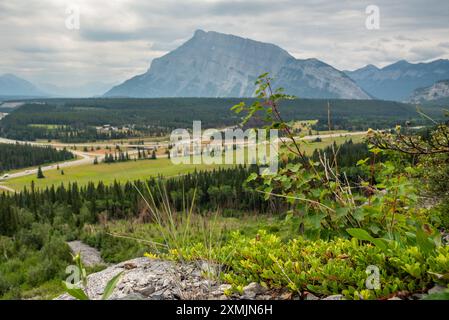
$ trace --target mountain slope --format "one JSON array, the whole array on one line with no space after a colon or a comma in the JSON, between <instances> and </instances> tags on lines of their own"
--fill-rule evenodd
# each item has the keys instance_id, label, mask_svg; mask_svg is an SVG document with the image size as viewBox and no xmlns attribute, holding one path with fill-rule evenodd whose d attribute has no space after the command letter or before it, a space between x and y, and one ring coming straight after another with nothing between
<instances>
[{"instance_id":1,"label":"mountain slope","mask_svg":"<svg viewBox=\"0 0 449 320\"><path fill-rule=\"evenodd\" d=\"M445 99L449 98L449 80L441 80L430 86L414 90L412 94L408 100L412 103L420 103Z\"/></svg>"},{"instance_id":2,"label":"mountain slope","mask_svg":"<svg viewBox=\"0 0 449 320\"><path fill-rule=\"evenodd\" d=\"M215 32L205 32L200 30L195 32L194 37L175 50L160 58L154 59L149 70L144 74L134 77L111 89L105 96L152 97L248 97L254 95L254 82L260 74L266 72L279 81L274 83L275 86L281 85L285 88L287 93L310 98L335 98L370 99L369 95L362 90L345 74L316 59L297 60L286 51L274 45Z\"/></svg>"},{"instance_id":3,"label":"mountain slope","mask_svg":"<svg viewBox=\"0 0 449 320\"><path fill-rule=\"evenodd\" d=\"M346 71L346 74L354 80L360 87L373 96L380 99L388 100L403 101L407 100L415 89L429 86L440 80L449 79L449 60L438 60L428 63L420 63L414 64L402 60L380 69L371 65L365 67L354 71Z\"/></svg>"},{"instance_id":4,"label":"mountain slope","mask_svg":"<svg viewBox=\"0 0 449 320\"><path fill-rule=\"evenodd\" d=\"M4 74L0 76L0 96L44 96L45 94L30 82L16 76L12 74Z\"/></svg>"},{"instance_id":5,"label":"mountain slope","mask_svg":"<svg viewBox=\"0 0 449 320\"><path fill-rule=\"evenodd\" d=\"M81 97L93 97L102 95L114 85L110 83L96 82L90 82L85 84L80 85L68 86L64 86L56 85L49 83L40 83L39 87L46 92L55 97L70 97L74 98Z\"/></svg>"}]
</instances>

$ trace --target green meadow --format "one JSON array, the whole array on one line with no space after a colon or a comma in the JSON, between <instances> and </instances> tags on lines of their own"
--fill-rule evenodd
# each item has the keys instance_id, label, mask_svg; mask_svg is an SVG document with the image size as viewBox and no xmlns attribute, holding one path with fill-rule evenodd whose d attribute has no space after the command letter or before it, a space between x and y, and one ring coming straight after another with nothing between
<instances>
[{"instance_id":1,"label":"green meadow","mask_svg":"<svg viewBox=\"0 0 449 320\"><path fill-rule=\"evenodd\" d=\"M123 182L141 179L141 180L157 176L171 177L189 173L194 171L209 170L226 165L188 164L175 164L168 158L153 159L111 163L100 163L97 165L90 164L65 168L60 170L50 170L44 172L45 179L38 179L34 174L5 181L1 184L18 191L30 186L33 180L36 188L44 188L53 185L65 184L71 182L76 182L80 185L84 185L90 182L97 183L101 181L106 184L114 183L114 181ZM351 138L354 142L360 142L363 138L362 134L360 136L328 138L318 142L304 141L300 144L307 155L311 155L315 149L322 149L336 141L338 146Z\"/></svg>"}]
</instances>

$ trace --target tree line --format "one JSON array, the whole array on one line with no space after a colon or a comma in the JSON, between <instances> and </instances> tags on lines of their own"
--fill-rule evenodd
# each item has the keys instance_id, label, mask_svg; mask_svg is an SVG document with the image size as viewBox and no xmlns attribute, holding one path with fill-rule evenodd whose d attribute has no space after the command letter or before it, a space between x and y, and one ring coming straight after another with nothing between
<instances>
[{"instance_id":1,"label":"tree line","mask_svg":"<svg viewBox=\"0 0 449 320\"><path fill-rule=\"evenodd\" d=\"M40 104L27 104L20 106L0 121L0 133L6 137L19 140L56 139L66 142L82 142L109 139L120 139L147 136L165 136L177 128L191 128L193 120L201 120L204 128L218 128L238 125L241 119L229 109L242 100L251 105L254 99L220 98L166 98L164 99L54 99L40 100ZM329 130L328 111L328 101L330 105L331 129L364 130L371 128L387 128L408 121L418 126L424 121L413 106L397 102L368 100L341 100L297 99L282 102L281 109L283 117L286 121L301 119L318 120L313 130ZM104 132L94 127L106 125L128 128L124 130ZM440 117L441 113L434 107L426 107L425 113L433 117ZM44 126L52 125L51 129ZM39 123L42 126L32 126Z\"/></svg>"},{"instance_id":2,"label":"tree line","mask_svg":"<svg viewBox=\"0 0 449 320\"><path fill-rule=\"evenodd\" d=\"M74 155L66 149L60 150L55 149L49 146L35 146L28 144L21 144L17 143L15 144L0 144L0 172L29 167L55 162L70 160L74 158Z\"/></svg>"}]
</instances>

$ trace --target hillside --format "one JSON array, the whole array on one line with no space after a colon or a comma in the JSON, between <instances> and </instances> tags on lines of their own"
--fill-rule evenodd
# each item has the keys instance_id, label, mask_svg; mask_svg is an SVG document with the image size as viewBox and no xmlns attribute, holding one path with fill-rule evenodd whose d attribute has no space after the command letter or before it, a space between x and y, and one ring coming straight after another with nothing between
<instances>
[{"instance_id":1,"label":"hillside","mask_svg":"<svg viewBox=\"0 0 449 320\"><path fill-rule=\"evenodd\" d=\"M432 85L427 87L421 88L414 90L412 94L408 100L412 103L435 102L449 99L449 80L443 80L439 81Z\"/></svg>"},{"instance_id":2,"label":"hillside","mask_svg":"<svg viewBox=\"0 0 449 320\"><path fill-rule=\"evenodd\" d=\"M35 86L35 85L28 81L18 77L12 74L4 74L0 76L0 97L35 97L44 96L47 95Z\"/></svg>"}]
</instances>

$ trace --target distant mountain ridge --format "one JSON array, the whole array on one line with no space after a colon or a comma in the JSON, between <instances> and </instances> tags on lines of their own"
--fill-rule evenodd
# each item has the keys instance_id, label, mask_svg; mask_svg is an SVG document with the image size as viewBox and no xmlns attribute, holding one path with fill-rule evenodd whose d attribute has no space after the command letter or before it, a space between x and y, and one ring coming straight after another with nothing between
<instances>
[{"instance_id":1,"label":"distant mountain ridge","mask_svg":"<svg viewBox=\"0 0 449 320\"><path fill-rule=\"evenodd\" d=\"M178 48L159 58L154 59L148 71L141 75L136 76L113 88L104 95L108 97L252 97L255 91L254 82L260 74L267 72L275 79L274 86L281 86L290 94L305 98L335 98L358 99L371 99L371 97L359 87L344 73L316 59L299 60L290 55L287 51L275 45L211 31L207 32L198 29L192 38Z\"/></svg>"},{"instance_id":2,"label":"distant mountain ridge","mask_svg":"<svg viewBox=\"0 0 449 320\"><path fill-rule=\"evenodd\" d=\"M436 82L442 80L449 79L449 60L441 59L426 63L410 63L404 60L399 61L383 68L378 68L372 65L369 65L354 71L345 71L347 75L353 79L358 85L375 98L386 100L401 101L407 101L414 90L432 85Z\"/></svg>"},{"instance_id":3,"label":"distant mountain ridge","mask_svg":"<svg viewBox=\"0 0 449 320\"><path fill-rule=\"evenodd\" d=\"M31 97L37 97L43 96L47 95L29 81L23 79L12 74L4 74L0 76L0 96Z\"/></svg>"},{"instance_id":4,"label":"distant mountain ridge","mask_svg":"<svg viewBox=\"0 0 449 320\"><path fill-rule=\"evenodd\" d=\"M441 80L430 86L414 90L412 94L409 99L409 102L419 104L419 103L435 101L449 98L449 79L447 80Z\"/></svg>"},{"instance_id":5,"label":"distant mountain ridge","mask_svg":"<svg viewBox=\"0 0 449 320\"><path fill-rule=\"evenodd\" d=\"M353 71L341 71L317 59L296 59L285 50L276 45L212 31L197 30L192 38L176 49L161 57L153 60L149 69L144 74L138 75L110 89L112 84L101 82L95 82L67 87L45 83L34 84L12 74L0 75L0 96L1 100L44 97L91 97L95 96L145 98L178 97L253 97L255 89L254 81L261 74L267 72L274 78L273 87L284 87L286 92L300 98L323 99L378 99L405 102L412 101L438 101L427 96L419 96L422 88L428 88L440 81L449 79L449 60L441 59L426 63L412 63L402 60L382 68L371 64Z\"/></svg>"},{"instance_id":6,"label":"distant mountain ridge","mask_svg":"<svg viewBox=\"0 0 449 320\"><path fill-rule=\"evenodd\" d=\"M110 89L113 85L112 83L92 82L67 86L56 85L49 83L40 83L36 84L12 74L7 73L7 74L0 75L0 98L4 100L13 99L39 98L44 97L69 97L73 98L102 96L104 92Z\"/></svg>"},{"instance_id":7,"label":"distant mountain ridge","mask_svg":"<svg viewBox=\"0 0 449 320\"><path fill-rule=\"evenodd\" d=\"M69 97L73 98L86 97L95 97L102 96L106 91L110 89L113 85L112 83L94 82L90 82L85 84L70 86L64 86L56 85L49 83L40 83L39 86L41 88L50 95L54 97Z\"/></svg>"}]
</instances>

